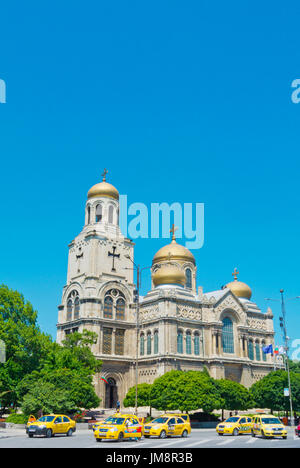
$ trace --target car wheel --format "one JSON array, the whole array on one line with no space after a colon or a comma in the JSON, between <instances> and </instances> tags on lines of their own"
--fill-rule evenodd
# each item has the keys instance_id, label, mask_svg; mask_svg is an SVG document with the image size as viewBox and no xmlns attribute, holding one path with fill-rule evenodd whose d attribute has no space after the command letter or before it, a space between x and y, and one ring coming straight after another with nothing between
<instances>
[{"instance_id":1,"label":"car wheel","mask_svg":"<svg viewBox=\"0 0 300 468\"><path fill-rule=\"evenodd\" d=\"M124 436L123 432L120 432L118 438L118 442L122 442L124 438Z\"/></svg>"},{"instance_id":2,"label":"car wheel","mask_svg":"<svg viewBox=\"0 0 300 468\"><path fill-rule=\"evenodd\" d=\"M29 438L33 438L33 434L28 434L28 436Z\"/></svg>"},{"instance_id":3,"label":"car wheel","mask_svg":"<svg viewBox=\"0 0 300 468\"><path fill-rule=\"evenodd\" d=\"M239 431L236 427L233 432L233 436L238 436L239 435Z\"/></svg>"},{"instance_id":4,"label":"car wheel","mask_svg":"<svg viewBox=\"0 0 300 468\"><path fill-rule=\"evenodd\" d=\"M188 436L188 431L186 430L184 430L182 434L183 439L184 438L187 438Z\"/></svg>"},{"instance_id":5,"label":"car wheel","mask_svg":"<svg viewBox=\"0 0 300 468\"><path fill-rule=\"evenodd\" d=\"M218 433L219 436L223 436L223 433Z\"/></svg>"},{"instance_id":6,"label":"car wheel","mask_svg":"<svg viewBox=\"0 0 300 468\"><path fill-rule=\"evenodd\" d=\"M265 431L261 431L262 438L265 439L267 438L264 432Z\"/></svg>"},{"instance_id":7,"label":"car wheel","mask_svg":"<svg viewBox=\"0 0 300 468\"><path fill-rule=\"evenodd\" d=\"M167 434L166 435L166 431L164 430L162 430L159 436L160 439L165 439Z\"/></svg>"},{"instance_id":8,"label":"car wheel","mask_svg":"<svg viewBox=\"0 0 300 468\"><path fill-rule=\"evenodd\" d=\"M52 430L50 429L49 428L46 432L46 438L51 438L53 434L52 435Z\"/></svg>"},{"instance_id":9,"label":"car wheel","mask_svg":"<svg viewBox=\"0 0 300 468\"><path fill-rule=\"evenodd\" d=\"M67 436L70 437L73 435L73 430L70 428L67 433Z\"/></svg>"},{"instance_id":10,"label":"car wheel","mask_svg":"<svg viewBox=\"0 0 300 468\"><path fill-rule=\"evenodd\" d=\"M283 436L282 439L286 440L287 438L287 436Z\"/></svg>"},{"instance_id":11,"label":"car wheel","mask_svg":"<svg viewBox=\"0 0 300 468\"><path fill-rule=\"evenodd\" d=\"M147 435L144 435L144 439L145 438L147 439L151 437Z\"/></svg>"},{"instance_id":12,"label":"car wheel","mask_svg":"<svg viewBox=\"0 0 300 468\"><path fill-rule=\"evenodd\" d=\"M97 442L101 442L102 439L98 438L96 440Z\"/></svg>"},{"instance_id":13,"label":"car wheel","mask_svg":"<svg viewBox=\"0 0 300 468\"><path fill-rule=\"evenodd\" d=\"M254 437L255 439L256 436L253 430L251 433L252 437Z\"/></svg>"}]
</instances>

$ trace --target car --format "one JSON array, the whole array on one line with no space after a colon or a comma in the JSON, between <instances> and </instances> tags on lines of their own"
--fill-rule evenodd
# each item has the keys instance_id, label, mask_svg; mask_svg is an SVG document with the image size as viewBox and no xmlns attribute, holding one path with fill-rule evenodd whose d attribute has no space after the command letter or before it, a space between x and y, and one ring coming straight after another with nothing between
<instances>
[{"instance_id":1,"label":"car","mask_svg":"<svg viewBox=\"0 0 300 468\"><path fill-rule=\"evenodd\" d=\"M26 432L29 438L42 435L48 438L50 438L57 434L64 434L71 437L76 430L76 422L65 415L46 415L40 418L36 421L28 422L26 428Z\"/></svg>"},{"instance_id":2,"label":"car","mask_svg":"<svg viewBox=\"0 0 300 468\"><path fill-rule=\"evenodd\" d=\"M221 437L225 434L236 436L243 434L251 434L253 421L251 417L236 415L238 416L231 417L227 419L221 423L216 426L216 431Z\"/></svg>"},{"instance_id":3,"label":"car","mask_svg":"<svg viewBox=\"0 0 300 468\"><path fill-rule=\"evenodd\" d=\"M94 433L96 429L101 425L102 425L107 418L103 418L105 419L102 419L96 422L92 425L92 429Z\"/></svg>"},{"instance_id":4,"label":"car","mask_svg":"<svg viewBox=\"0 0 300 468\"><path fill-rule=\"evenodd\" d=\"M138 442L142 436L142 431L143 427L136 416L131 414L122 414L118 413L108 418L101 424L97 425L94 434L96 441L99 442L103 439L108 440L116 440L120 442L126 439L134 439Z\"/></svg>"},{"instance_id":5,"label":"car","mask_svg":"<svg viewBox=\"0 0 300 468\"><path fill-rule=\"evenodd\" d=\"M181 417L176 416L172 415L164 415L155 419L150 423L144 424L144 437L147 438L154 436L163 439L167 437L176 436L187 437L191 432L191 428L190 423L186 421Z\"/></svg>"},{"instance_id":6,"label":"car","mask_svg":"<svg viewBox=\"0 0 300 468\"><path fill-rule=\"evenodd\" d=\"M295 432L296 436L300 437L300 425L299 425L295 428Z\"/></svg>"},{"instance_id":7,"label":"car","mask_svg":"<svg viewBox=\"0 0 300 468\"><path fill-rule=\"evenodd\" d=\"M191 426L190 417L188 414L184 413L168 413L162 416L177 417L182 419L188 424L189 424L191 430ZM189 434L191 431L190 429Z\"/></svg>"},{"instance_id":8,"label":"car","mask_svg":"<svg viewBox=\"0 0 300 468\"><path fill-rule=\"evenodd\" d=\"M260 436L265 439L275 437L280 437L283 439L287 439L287 431L285 427L279 419L273 415L269 415L260 415L255 417L253 423L252 432L252 436L255 437L256 435Z\"/></svg>"}]
</instances>

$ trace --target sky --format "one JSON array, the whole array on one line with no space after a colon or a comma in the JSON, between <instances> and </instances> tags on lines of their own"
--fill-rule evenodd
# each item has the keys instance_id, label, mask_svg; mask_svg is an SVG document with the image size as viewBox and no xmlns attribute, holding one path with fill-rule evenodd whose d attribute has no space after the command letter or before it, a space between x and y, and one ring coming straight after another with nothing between
<instances>
[{"instance_id":1,"label":"sky","mask_svg":"<svg viewBox=\"0 0 300 468\"><path fill-rule=\"evenodd\" d=\"M300 18L300 2L258 1L187 1L169 0L145 2L135 1L36 1L16 2L12 1L1 4L0 55L0 78L6 82L6 104L0 104L1 207L0 252L0 282L23 293L36 309L41 329L55 337L58 307L66 280L68 244L83 228L86 197L89 188L100 180L105 166L109 171L107 179L128 197L128 203L141 202L149 206L153 202L205 203L205 241L203 247L193 251L197 264L197 283L207 291L215 290L232 280L233 268L238 267L240 280L248 283L253 292L252 299L265 311L269 305L273 309L277 343L281 344L279 329L280 302L267 302L265 298L280 299L280 289L284 289L287 299L300 295L299 268L300 221L299 216L299 141L300 105L292 102L292 81L300 78L299 24ZM142 266L150 266L154 253L169 241L165 239L136 239L135 259ZM299 338L300 300L287 301L288 334L293 340ZM144 294L150 287L150 273L145 270L142 287Z\"/></svg>"}]
</instances>

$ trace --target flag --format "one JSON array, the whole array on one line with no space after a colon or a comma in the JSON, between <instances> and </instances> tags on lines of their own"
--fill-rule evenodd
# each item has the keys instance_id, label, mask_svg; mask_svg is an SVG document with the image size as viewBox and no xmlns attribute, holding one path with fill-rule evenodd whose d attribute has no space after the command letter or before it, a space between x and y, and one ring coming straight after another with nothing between
<instances>
[{"instance_id":1,"label":"flag","mask_svg":"<svg viewBox=\"0 0 300 468\"><path fill-rule=\"evenodd\" d=\"M271 344L268 346L263 347L263 352L266 354L273 354L273 345Z\"/></svg>"},{"instance_id":2,"label":"flag","mask_svg":"<svg viewBox=\"0 0 300 468\"><path fill-rule=\"evenodd\" d=\"M279 354L279 349L277 345L274 350L274 354L277 355Z\"/></svg>"},{"instance_id":3,"label":"flag","mask_svg":"<svg viewBox=\"0 0 300 468\"><path fill-rule=\"evenodd\" d=\"M103 376L99 379L105 382L107 385L108 383L108 382L105 377L104 378Z\"/></svg>"}]
</instances>

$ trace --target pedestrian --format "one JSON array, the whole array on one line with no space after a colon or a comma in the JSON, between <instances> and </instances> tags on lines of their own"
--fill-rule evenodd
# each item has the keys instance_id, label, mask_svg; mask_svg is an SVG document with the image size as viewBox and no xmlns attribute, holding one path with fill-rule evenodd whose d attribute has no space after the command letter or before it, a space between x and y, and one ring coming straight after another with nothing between
<instances>
[{"instance_id":1,"label":"pedestrian","mask_svg":"<svg viewBox=\"0 0 300 468\"><path fill-rule=\"evenodd\" d=\"M116 404L116 410L118 414L120 411L120 401L118 400Z\"/></svg>"}]
</instances>

